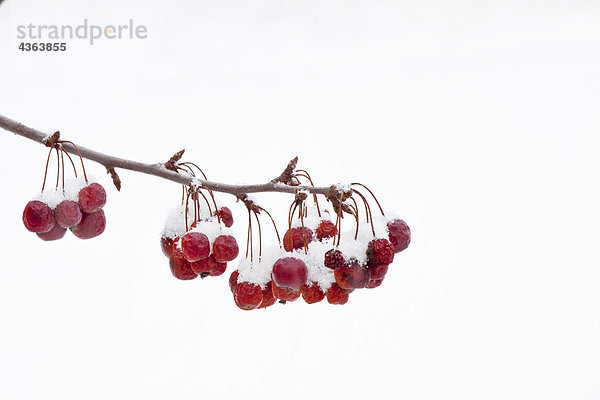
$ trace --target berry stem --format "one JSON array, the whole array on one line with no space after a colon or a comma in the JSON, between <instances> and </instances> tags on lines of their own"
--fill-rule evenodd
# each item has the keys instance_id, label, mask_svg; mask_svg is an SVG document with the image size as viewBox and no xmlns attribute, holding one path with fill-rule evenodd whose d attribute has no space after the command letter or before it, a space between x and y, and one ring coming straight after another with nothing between
<instances>
[{"instance_id":1,"label":"berry stem","mask_svg":"<svg viewBox=\"0 0 600 400\"><path fill-rule=\"evenodd\" d=\"M77 145L70 141L61 140L58 142L62 144L66 143L74 147L80 159L84 176L85 182L88 183L87 175L86 172L83 160L83 158L79 149Z\"/></svg>"}]
</instances>

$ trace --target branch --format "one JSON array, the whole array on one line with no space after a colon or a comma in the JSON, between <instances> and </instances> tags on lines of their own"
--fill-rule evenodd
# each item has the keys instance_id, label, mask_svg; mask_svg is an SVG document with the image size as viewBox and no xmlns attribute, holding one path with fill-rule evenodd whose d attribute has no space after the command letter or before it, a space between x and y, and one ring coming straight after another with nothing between
<instances>
[{"instance_id":1,"label":"branch","mask_svg":"<svg viewBox=\"0 0 600 400\"><path fill-rule=\"evenodd\" d=\"M294 193L298 190L303 190L315 194L327 195L331 187L291 186L278 182L269 182L261 184L237 185L216 182L195 178L168 170L163 163L148 164L120 158L95 151L78 145L82 157L100 164L113 172L115 167L155 176L178 183L186 185L191 184L193 180L214 191L231 194L235 196L246 193L273 192ZM0 127L5 130L24 137L44 145L51 136L17 122L4 116L0 115ZM63 143L64 149L71 154L77 155L76 149L68 143Z\"/></svg>"}]
</instances>

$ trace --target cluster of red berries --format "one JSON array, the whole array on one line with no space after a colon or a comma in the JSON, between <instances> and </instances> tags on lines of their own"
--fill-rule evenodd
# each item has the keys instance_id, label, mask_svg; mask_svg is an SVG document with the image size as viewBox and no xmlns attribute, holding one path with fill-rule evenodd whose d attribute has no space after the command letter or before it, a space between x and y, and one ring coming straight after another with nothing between
<instances>
[{"instance_id":1,"label":"cluster of red berries","mask_svg":"<svg viewBox=\"0 0 600 400\"><path fill-rule=\"evenodd\" d=\"M60 239L65 236L66 230L70 229L75 236L81 239L89 239L98 236L104 232L106 224L105 214L102 208L106 202L106 192L100 184L92 183L79 190L77 201L64 199L55 205L43 200L32 200L26 206L23 213L23 223L28 230L37 234L39 238L45 241L51 241Z\"/></svg>"},{"instance_id":2,"label":"cluster of red berries","mask_svg":"<svg viewBox=\"0 0 600 400\"><path fill-rule=\"evenodd\" d=\"M306 264L301 258L303 252L298 252L295 256L278 258L273 264L269 281L263 284L240 279L239 271L235 271L230 275L229 284L236 304L240 309L249 310L268 307L277 301L284 302L297 300L301 296L307 304L317 303L326 298L330 304L345 304L348 300L349 294L356 289L365 288L374 288L380 286L387 271L394 258L394 254L406 249L410 242L410 229L404 221L397 219L387 222L388 239L384 238L373 239L368 243L365 252L367 263L360 263L356 258L347 258L337 247L326 251L322 262L326 268L333 271L333 276L328 285L308 280L309 271ZM283 240L285 250L289 252L300 249L311 243L321 242L325 245L327 239L333 238L337 233L337 227L329 220L322 220L316 229L316 235L311 229L304 227L291 228L286 233Z\"/></svg>"},{"instance_id":3,"label":"cluster of red berries","mask_svg":"<svg viewBox=\"0 0 600 400\"><path fill-rule=\"evenodd\" d=\"M404 221L399 219L395 219L387 223L388 239L384 238L373 239L368 243L366 251L366 263L361 263L355 258L348 258L338 249L332 249L326 252L324 258L324 265L334 271L335 282L328 292L332 290L331 299L328 293L328 301L333 304L346 304L349 294L356 289L367 288L372 289L381 285L390 265L393 261L395 253L401 252L407 248L410 242L410 229Z\"/></svg>"},{"instance_id":4,"label":"cluster of red berries","mask_svg":"<svg viewBox=\"0 0 600 400\"><path fill-rule=\"evenodd\" d=\"M191 280L197 277L218 276L224 274L228 262L233 260L238 256L239 250L237 242L233 236L225 234L211 235L215 238L211 241L208 234L202 232L202 227L216 224L218 230L219 221L228 228L233 225L233 217L229 208L223 207L217 211L218 219L212 218L201 223L192 225L191 229L181 236L169 237L165 236L161 237L161 247L163 252L169 259L171 272L179 280Z\"/></svg>"}]
</instances>

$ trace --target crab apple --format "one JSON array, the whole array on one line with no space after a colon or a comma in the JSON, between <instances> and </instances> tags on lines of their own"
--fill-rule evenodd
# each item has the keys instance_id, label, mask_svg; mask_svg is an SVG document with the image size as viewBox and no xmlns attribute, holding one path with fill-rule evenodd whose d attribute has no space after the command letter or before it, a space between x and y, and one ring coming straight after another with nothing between
<instances>
[{"instance_id":1,"label":"crab apple","mask_svg":"<svg viewBox=\"0 0 600 400\"><path fill-rule=\"evenodd\" d=\"M326 294L327 300L330 304L341 305L346 304L349 298L350 291L342 288L335 283L332 283L331 287L327 290Z\"/></svg>"},{"instance_id":2,"label":"crab apple","mask_svg":"<svg viewBox=\"0 0 600 400\"><path fill-rule=\"evenodd\" d=\"M366 288L370 289L375 288L381 285L383 281L383 277L382 279L371 279L366 287Z\"/></svg>"},{"instance_id":3,"label":"crab apple","mask_svg":"<svg viewBox=\"0 0 600 400\"><path fill-rule=\"evenodd\" d=\"M342 252L336 249L331 249L326 252L324 256L324 264L327 268L334 269L340 268L346 264L346 261L344 257Z\"/></svg>"},{"instance_id":4,"label":"crab apple","mask_svg":"<svg viewBox=\"0 0 600 400\"><path fill-rule=\"evenodd\" d=\"M54 216L57 224L64 228L70 228L79 224L83 216L82 212L78 203L74 201L70 200L64 200L58 204L54 211Z\"/></svg>"},{"instance_id":5,"label":"crab apple","mask_svg":"<svg viewBox=\"0 0 600 400\"><path fill-rule=\"evenodd\" d=\"M23 213L22 219L25 226L30 232L39 233L45 233L51 231L55 224L55 219L51 208L46 204L40 201L35 200L27 203Z\"/></svg>"},{"instance_id":6,"label":"crab apple","mask_svg":"<svg viewBox=\"0 0 600 400\"><path fill-rule=\"evenodd\" d=\"M210 276L219 276L223 274L226 270L227 266L227 263L223 262L216 262L216 260L212 268L209 272ZM209 257L212 258L212 257L213 256Z\"/></svg>"},{"instance_id":7,"label":"crab apple","mask_svg":"<svg viewBox=\"0 0 600 400\"><path fill-rule=\"evenodd\" d=\"M299 298L301 294L300 290L296 290L287 288L281 288L277 286L274 282L271 282L271 287L273 295L276 298L283 301L294 301Z\"/></svg>"},{"instance_id":8,"label":"crab apple","mask_svg":"<svg viewBox=\"0 0 600 400\"><path fill-rule=\"evenodd\" d=\"M217 212L219 217L224 224L228 228L232 226L234 221L233 216L231 210L227 207L221 207Z\"/></svg>"},{"instance_id":9,"label":"crab apple","mask_svg":"<svg viewBox=\"0 0 600 400\"><path fill-rule=\"evenodd\" d=\"M229 280L229 286L232 293L234 293L236 287L238 283L239 272L236 270L231 273Z\"/></svg>"},{"instance_id":10,"label":"crab apple","mask_svg":"<svg viewBox=\"0 0 600 400\"><path fill-rule=\"evenodd\" d=\"M301 292L302 296L304 300L307 304L311 304L319 302L324 299L325 295L322 291L317 283L314 282L309 285L307 284L302 287Z\"/></svg>"},{"instance_id":11,"label":"crab apple","mask_svg":"<svg viewBox=\"0 0 600 400\"><path fill-rule=\"evenodd\" d=\"M316 230L316 236L319 241L325 239L334 237L337 233L337 229L335 225L332 221L328 220L322 220Z\"/></svg>"},{"instance_id":12,"label":"crab apple","mask_svg":"<svg viewBox=\"0 0 600 400\"><path fill-rule=\"evenodd\" d=\"M292 257L285 257L279 259L274 263L272 273L272 279L278 287L296 290L300 290L307 280L308 270L305 263L300 259Z\"/></svg>"},{"instance_id":13,"label":"crab apple","mask_svg":"<svg viewBox=\"0 0 600 400\"><path fill-rule=\"evenodd\" d=\"M83 212L90 214L96 212L104 206L106 202L106 193L104 189L100 184L96 183L92 183L87 186L83 188L79 191L79 204Z\"/></svg>"},{"instance_id":14,"label":"crab apple","mask_svg":"<svg viewBox=\"0 0 600 400\"><path fill-rule=\"evenodd\" d=\"M211 271L216 263L216 262L212 256L201 260L193 262L190 263L192 269L197 275L201 275L204 274L209 275Z\"/></svg>"},{"instance_id":15,"label":"crab apple","mask_svg":"<svg viewBox=\"0 0 600 400\"><path fill-rule=\"evenodd\" d=\"M212 252L214 257L216 261L221 262L226 262L231 261L236 258L239 252L238 244L236 240L233 236L227 235L219 235L215 240L212 246Z\"/></svg>"},{"instance_id":16,"label":"crab apple","mask_svg":"<svg viewBox=\"0 0 600 400\"><path fill-rule=\"evenodd\" d=\"M250 310L258 308L261 304L263 300L263 292L260 286L253 283L243 281L237 284L234 293L234 299L236 304L240 309L245 310Z\"/></svg>"},{"instance_id":17,"label":"crab apple","mask_svg":"<svg viewBox=\"0 0 600 400\"><path fill-rule=\"evenodd\" d=\"M162 236L160 240L161 248L163 253L166 257L170 257L176 244L179 240L179 238L174 239L168 237Z\"/></svg>"},{"instance_id":18,"label":"crab apple","mask_svg":"<svg viewBox=\"0 0 600 400\"><path fill-rule=\"evenodd\" d=\"M272 290L272 283L268 282L264 289L262 289L263 295L263 299L259 307L257 308L265 308L270 306L274 304L277 300L274 296Z\"/></svg>"},{"instance_id":19,"label":"crab apple","mask_svg":"<svg viewBox=\"0 0 600 400\"><path fill-rule=\"evenodd\" d=\"M188 232L182 237L181 242L181 246L184 257L190 262L193 262L205 259L210 255L210 242L208 238L205 234L198 232Z\"/></svg>"},{"instance_id":20,"label":"crab apple","mask_svg":"<svg viewBox=\"0 0 600 400\"><path fill-rule=\"evenodd\" d=\"M37 233L37 236L41 239L45 241L52 241L61 239L65 234L67 229L57 224L55 224L54 228L48 232L44 233Z\"/></svg>"},{"instance_id":21,"label":"crab apple","mask_svg":"<svg viewBox=\"0 0 600 400\"><path fill-rule=\"evenodd\" d=\"M192 270L190 262L186 260L181 250L175 248L169 259L170 267L172 273L177 279L184 280L188 280L195 279L198 275Z\"/></svg>"},{"instance_id":22,"label":"crab apple","mask_svg":"<svg viewBox=\"0 0 600 400\"><path fill-rule=\"evenodd\" d=\"M284 235L283 242L284 249L289 252L296 249L300 249L304 247L305 239L307 245L313 241L313 231L305 227L297 227L289 229Z\"/></svg>"},{"instance_id":23,"label":"crab apple","mask_svg":"<svg viewBox=\"0 0 600 400\"><path fill-rule=\"evenodd\" d=\"M389 240L393 245L396 253L400 252L404 250L409 246L411 239L411 231L409 227L406 222L400 219L395 219L387 223L389 235Z\"/></svg>"},{"instance_id":24,"label":"crab apple","mask_svg":"<svg viewBox=\"0 0 600 400\"><path fill-rule=\"evenodd\" d=\"M386 274L388 270L389 265L387 264L374 264L368 263L367 266L370 272L370 279L373 280L383 279Z\"/></svg>"},{"instance_id":25,"label":"crab apple","mask_svg":"<svg viewBox=\"0 0 600 400\"><path fill-rule=\"evenodd\" d=\"M391 264L393 261L395 252L394 247L390 241L386 239L376 239L369 242L366 253L369 261L376 264Z\"/></svg>"},{"instance_id":26,"label":"crab apple","mask_svg":"<svg viewBox=\"0 0 600 400\"><path fill-rule=\"evenodd\" d=\"M98 236L104 232L106 225L106 220L104 212L101 208L100 210L91 214L84 214L81 221L77 226L70 228L73 234L77 237L81 239L90 239Z\"/></svg>"},{"instance_id":27,"label":"crab apple","mask_svg":"<svg viewBox=\"0 0 600 400\"><path fill-rule=\"evenodd\" d=\"M335 270L334 274L336 282L342 289L357 289L366 287L370 279L370 271L365 267L361 265L356 261L351 261L349 264Z\"/></svg>"}]
</instances>

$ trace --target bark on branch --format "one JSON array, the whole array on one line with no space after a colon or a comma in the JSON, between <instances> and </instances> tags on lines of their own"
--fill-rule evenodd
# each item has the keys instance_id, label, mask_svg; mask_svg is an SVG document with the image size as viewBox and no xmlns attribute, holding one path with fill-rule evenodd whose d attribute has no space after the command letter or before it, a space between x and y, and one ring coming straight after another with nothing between
<instances>
[{"instance_id":1,"label":"bark on branch","mask_svg":"<svg viewBox=\"0 0 600 400\"><path fill-rule=\"evenodd\" d=\"M316 194L327 195L331 187L292 186L279 182L270 182L259 184L235 185L193 178L185 174L181 174L168 170L163 163L148 164L120 158L95 151L78 145L82 157L100 164L113 172L116 167L155 176L188 186L193 180L214 191L231 194L235 196L246 193L273 192L294 193L298 190L304 190ZM4 116L0 115L0 128L44 145L51 136L35 129L31 128ZM64 149L72 154L77 155L76 149L68 143L63 143Z\"/></svg>"}]
</instances>

